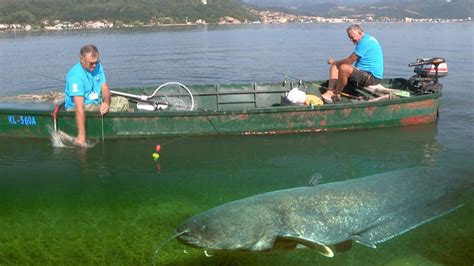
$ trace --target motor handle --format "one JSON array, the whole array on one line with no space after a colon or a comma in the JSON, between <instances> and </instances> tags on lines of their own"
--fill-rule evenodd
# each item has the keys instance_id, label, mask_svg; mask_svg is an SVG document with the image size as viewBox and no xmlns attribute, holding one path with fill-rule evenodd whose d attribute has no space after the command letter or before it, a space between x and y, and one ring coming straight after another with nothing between
<instances>
[{"instance_id":1,"label":"motor handle","mask_svg":"<svg viewBox=\"0 0 474 266\"><path fill-rule=\"evenodd\" d=\"M428 60L422 59L418 59L417 62L408 64L409 67L424 65L427 65L432 64L436 66L440 65L440 64L445 62L445 59L440 57L433 57L435 58L426 59Z\"/></svg>"}]
</instances>

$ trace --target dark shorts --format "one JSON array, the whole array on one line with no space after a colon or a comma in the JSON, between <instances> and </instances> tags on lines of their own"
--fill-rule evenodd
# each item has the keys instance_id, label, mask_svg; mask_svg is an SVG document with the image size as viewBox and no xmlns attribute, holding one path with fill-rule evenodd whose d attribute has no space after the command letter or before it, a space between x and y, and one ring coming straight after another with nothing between
<instances>
[{"instance_id":1,"label":"dark shorts","mask_svg":"<svg viewBox=\"0 0 474 266\"><path fill-rule=\"evenodd\" d=\"M349 81L354 84L358 87L365 87L379 84L381 80L375 77L369 72L355 68L354 69L350 77L349 76Z\"/></svg>"}]
</instances>

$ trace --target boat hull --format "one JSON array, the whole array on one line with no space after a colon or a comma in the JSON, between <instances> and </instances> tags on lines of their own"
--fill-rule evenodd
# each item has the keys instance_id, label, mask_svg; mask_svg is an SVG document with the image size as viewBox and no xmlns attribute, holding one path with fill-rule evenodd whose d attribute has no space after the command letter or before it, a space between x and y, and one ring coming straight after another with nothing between
<instances>
[{"instance_id":1,"label":"boat hull","mask_svg":"<svg viewBox=\"0 0 474 266\"><path fill-rule=\"evenodd\" d=\"M87 134L89 138L139 138L165 136L204 135L218 135L222 134L237 135L257 135L331 131L403 126L436 122L439 103L440 93L376 102L333 104L321 106L286 106L224 110L198 109L190 111L156 111L152 112L144 111L110 113L103 118L97 112L87 112ZM0 107L0 136L5 137L50 138L49 130L55 127L52 114L53 106L44 105L40 108L10 105ZM60 111L57 116L57 128L69 134L75 135L76 131L74 112Z\"/></svg>"}]
</instances>

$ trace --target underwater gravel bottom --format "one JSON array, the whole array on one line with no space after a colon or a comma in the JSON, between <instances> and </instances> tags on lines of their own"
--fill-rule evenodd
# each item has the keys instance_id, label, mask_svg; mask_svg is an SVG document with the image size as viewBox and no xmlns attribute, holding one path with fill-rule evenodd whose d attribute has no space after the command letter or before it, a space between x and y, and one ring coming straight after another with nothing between
<instances>
[{"instance_id":1,"label":"underwater gravel bottom","mask_svg":"<svg viewBox=\"0 0 474 266\"><path fill-rule=\"evenodd\" d=\"M376 250L355 243L348 252L339 253L333 258L327 258L312 250L306 249L284 252L252 253L208 252L213 257L206 257L203 251L185 246L175 240L169 240L177 226L191 216L227 202L270 191L307 185L311 176L318 172L323 178L322 182L332 182L415 166L450 165L459 158L445 159L445 150L437 140L435 125L406 128L265 137L226 137L147 140L109 141L87 150L52 147L48 141L20 140L14 143L1 141L0 215L0 264L120 264L195 265L285 265L317 264L332 265L351 264L424 265L445 264L468 265L473 263L474 230L472 226L474 207L474 194L472 189L463 195L464 207L388 241L378 244ZM162 146L159 160L154 161L151 156L158 143L171 143ZM373 145L383 140L384 146ZM371 135L370 141L365 137L367 133ZM386 137L397 135L396 139Z\"/></svg>"}]
</instances>

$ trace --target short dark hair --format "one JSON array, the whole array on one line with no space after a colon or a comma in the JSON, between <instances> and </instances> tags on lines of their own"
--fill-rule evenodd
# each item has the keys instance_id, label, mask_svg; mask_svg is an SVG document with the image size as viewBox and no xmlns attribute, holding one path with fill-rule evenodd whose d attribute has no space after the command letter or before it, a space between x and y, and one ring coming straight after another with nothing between
<instances>
[{"instance_id":1,"label":"short dark hair","mask_svg":"<svg viewBox=\"0 0 474 266\"><path fill-rule=\"evenodd\" d=\"M348 32L351 31L355 31L364 32L364 31L360 25L357 24L353 24L349 26L346 31Z\"/></svg>"},{"instance_id":2,"label":"short dark hair","mask_svg":"<svg viewBox=\"0 0 474 266\"><path fill-rule=\"evenodd\" d=\"M92 44L89 44L82 47L81 46L80 52L80 56L83 57L89 54L96 55L100 54L96 46Z\"/></svg>"}]
</instances>

